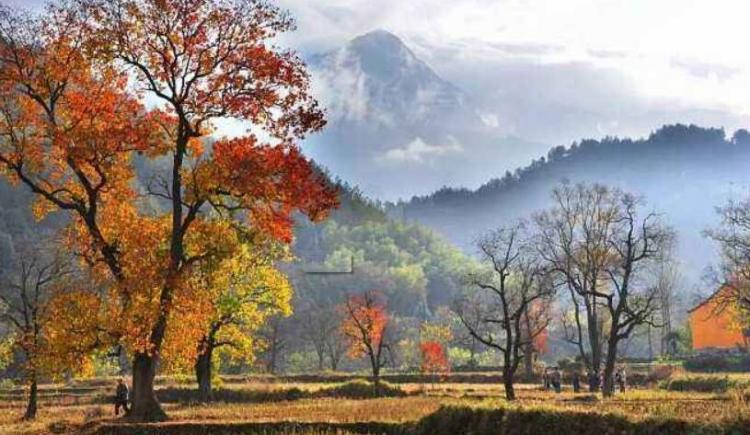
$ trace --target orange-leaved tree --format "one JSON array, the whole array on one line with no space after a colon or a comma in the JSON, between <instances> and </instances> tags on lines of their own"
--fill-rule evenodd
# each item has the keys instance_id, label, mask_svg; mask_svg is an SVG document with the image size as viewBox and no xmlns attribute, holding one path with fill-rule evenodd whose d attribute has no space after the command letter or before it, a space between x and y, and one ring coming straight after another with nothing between
<instances>
[{"instance_id":1,"label":"orange-leaved tree","mask_svg":"<svg viewBox=\"0 0 750 435\"><path fill-rule=\"evenodd\" d=\"M341 331L348 343L348 355L354 358L367 357L370 363L373 377L375 381L379 381L380 371L387 363L390 347L387 338L389 319L386 304L382 295L375 291L367 291L362 294L355 294L348 296L341 308L343 321L341 327Z\"/></svg>"},{"instance_id":2,"label":"orange-leaved tree","mask_svg":"<svg viewBox=\"0 0 750 435\"><path fill-rule=\"evenodd\" d=\"M324 126L324 116L309 93L309 79L304 65L293 52L278 49L269 41L294 25L286 13L265 2L250 0L77 0L49 7L43 17L22 16L5 9L0 12L0 158L4 174L31 189L39 199L35 208L39 217L59 208L70 213L67 243L90 265L99 284L106 288L99 304L87 304L105 312L112 323L106 326L113 343L123 344L133 355L132 419L152 422L166 417L154 394L154 379L165 339L178 340L195 349L210 311L194 300L203 293L194 276L205 262L221 262L234 256L244 240L259 232L283 242L292 241L293 213L299 211L317 221L337 204L336 194L298 149L296 141ZM216 120L229 118L244 122L252 133L206 145ZM155 160L147 189L137 188L136 160ZM150 109L140 102L150 97Z\"/></svg>"},{"instance_id":3,"label":"orange-leaved tree","mask_svg":"<svg viewBox=\"0 0 750 435\"><path fill-rule=\"evenodd\" d=\"M421 356L422 360L421 365L421 371L426 374L444 374L450 372L450 365L443 345L438 341L425 341L420 344Z\"/></svg>"}]
</instances>

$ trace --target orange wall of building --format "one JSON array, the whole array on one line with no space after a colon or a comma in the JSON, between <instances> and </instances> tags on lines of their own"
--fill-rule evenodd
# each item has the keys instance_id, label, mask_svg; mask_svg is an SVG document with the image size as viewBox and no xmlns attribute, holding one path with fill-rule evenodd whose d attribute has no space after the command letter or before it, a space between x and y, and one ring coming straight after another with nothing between
<instances>
[{"instance_id":1,"label":"orange wall of building","mask_svg":"<svg viewBox=\"0 0 750 435\"><path fill-rule=\"evenodd\" d=\"M733 318L737 312L730 306L723 307L723 309L717 309L717 303L710 300L705 303L690 313L690 323L693 345L693 349L698 350L712 348L735 348L739 345L745 345L743 333L733 323Z\"/></svg>"}]
</instances>

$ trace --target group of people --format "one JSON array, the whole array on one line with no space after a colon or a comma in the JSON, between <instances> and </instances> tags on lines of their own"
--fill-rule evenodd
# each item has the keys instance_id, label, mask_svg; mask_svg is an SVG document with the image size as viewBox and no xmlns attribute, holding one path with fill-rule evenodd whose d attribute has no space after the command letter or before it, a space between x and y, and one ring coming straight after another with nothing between
<instances>
[{"instance_id":1,"label":"group of people","mask_svg":"<svg viewBox=\"0 0 750 435\"><path fill-rule=\"evenodd\" d=\"M553 389L557 393L561 392L562 374L562 370L557 367L553 367L544 369L543 376L543 383L545 391ZM604 375L595 371L589 371L586 375L586 379L588 383L589 392L595 392L600 390L604 385ZM622 367L617 370L613 376L613 380L610 384L612 391L617 387L621 393L625 392L627 383L626 378L626 370ZM581 374L575 369L571 375L571 384L574 392L577 393L581 391Z\"/></svg>"}]
</instances>

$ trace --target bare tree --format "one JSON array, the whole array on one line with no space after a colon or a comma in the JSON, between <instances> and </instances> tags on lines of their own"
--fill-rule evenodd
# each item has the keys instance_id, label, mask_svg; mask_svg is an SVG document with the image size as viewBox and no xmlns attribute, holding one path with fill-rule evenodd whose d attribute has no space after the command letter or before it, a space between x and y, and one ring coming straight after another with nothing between
<instances>
[{"instance_id":1,"label":"bare tree","mask_svg":"<svg viewBox=\"0 0 750 435\"><path fill-rule=\"evenodd\" d=\"M324 371L326 359L329 361L331 370L336 370L346 348L343 338L340 332L341 317L341 313L333 307L326 307L321 305L311 300L306 302L305 306L299 316L301 327L300 335L307 343L311 344L318 358L318 370Z\"/></svg>"},{"instance_id":2,"label":"bare tree","mask_svg":"<svg viewBox=\"0 0 750 435\"><path fill-rule=\"evenodd\" d=\"M609 278L610 290L603 293L609 316L609 326L606 357L604 371L604 396L610 395L614 388L613 379L620 341L628 339L637 326L644 325L655 326L655 315L660 312L661 293L658 286L650 282L649 270L671 252L673 237L673 231L661 223L657 215L650 213L641 218L638 212L640 202L630 194L619 194L619 214L608 237L608 242L614 259L606 270Z\"/></svg>"},{"instance_id":3,"label":"bare tree","mask_svg":"<svg viewBox=\"0 0 750 435\"><path fill-rule=\"evenodd\" d=\"M716 272L717 278L723 284L730 284L717 296L723 308L726 304L733 304L743 311L745 319L750 319L750 201L750 197L740 201L730 201L724 206L716 209L721 219L721 225L717 228L707 230L705 234L719 244L721 255L721 264Z\"/></svg>"},{"instance_id":4,"label":"bare tree","mask_svg":"<svg viewBox=\"0 0 750 435\"><path fill-rule=\"evenodd\" d=\"M607 294L604 288L607 271L613 260L609 243L609 235L618 218L619 208L616 191L600 185L587 186L582 184L574 185L564 183L552 191L553 207L536 215L534 220L539 230L538 250L550 271L556 275L556 284L566 289L570 297L571 316L563 322L567 340L577 346L581 359L589 369L597 372L601 370L604 342L603 330L606 320L606 312L603 308L602 300Z\"/></svg>"},{"instance_id":5,"label":"bare tree","mask_svg":"<svg viewBox=\"0 0 750 435\"><path fill-rule=\"evenodd\" d=\"M35 250L28 250L19 254L15 262L9 270L3 273L0 289L0 320L8 324L15 335L16 346L23 355L25 376L29 386L29 396L24 419L29 420L36 418L37 408L38 381L41 374L40 359L44 350L44 329L45 306L62 280L71 273L70 264L61 254L47 254L46 250L36 245Z\"/></svg>"},{"instance_id":6,"label":"bare tree","mask_svg":"<svg viewBox=\"0 0 750 435\"><path fill-rule=\"evenodd\" d=\"M673 332L674 313L677 295L677 291L680 286L680 274L678 264L673 261L665 260L658 263L656 272L657 276L657 290L659 294L659 308L660 306L659 320L661 324L659 339L659 353L661 356L670 355L673 350L670 343Z\"/></svg>"},{"instance_id":7,"label":"bare tree","mask_svg":"<svg viewBox=\"0 0 750 435\"><path fill-rule=\"evenodd\" d=\"M619 343L630 336L635 328L641 325L656 325L661 306L661 295L658 285L650 281L654 266L668 256L673 238L673 232L662 224L658 216L652 213L639 217L640 201L632 195L600 185L563 185L553 191L554 207L537 215L535 219L540 229L539 252L550 268L558 277L558 283L568 289L572 311L570 317L563 324L569 333L569 340L577 345L581 356L588 368L598 373L604 368L604 392L607 396L612 390L612 377L617 359Z\"/></svg>"},{"instance_id":8,"label":"bare tree","mask_svg":"<svg viewBox=\"0 0 750 435\"><path fill-rule=\"evenodd\" d=\"M520 363L531 358L529 344L546 329L549 321L546 308L546 301L553 296L553 287L548 285L538 261L535 250L531 249L523 224L499 229L488 234L477 242L482 259L489 265L488 270L472 273L467 278L467 283L484 294L482 309L466 304L466 301L456 304L458 314L464 325L479 342L502 353L503 357L503 380L506 398L510 400L515 400L514 377ZM482 330L476 327L482 325Z\"/></svg>"},{"instance_id":9,"label":"bare tree","mask_svg":"<svg viewBox=\"0 0 750 435\"><path fill-rule=\"evenodd\" d=\"M281 315L273 315L266 323L260 331L260 337L264 343L264 347L263 358L265 365L267 371L272 374L278 374L284 350L288 347L287 327L285 320Z\"/></svg>"},{"instance_id":10,"label":"bare tree","mask_svg":"<svg viewBox=\"0 0 750 435\"><path fill-rule=\"evenodd\" d=\"M344 357L346 352L346 344L344 336L338 328L329 335L326 341L326 350L329 360L331 370L335 372L338 368L341 361Z\"/></svg>"},{"instance_id":11,"label":"bare tree","mask_svg":"<svg viewBox=\"0 0 750 435\"><path fill-rule=\"evenodd\" d=\"M455 313L463 312L463 317L456 315L455 327L453 329L455 343L469 351L469 366L473 368L478 365L476 356L482 345L470 331L474 331L479 335L485 335L487 324L482 321L482 315L484 311L484 303L485 295L475 291L475 289L471 289L454 302L452 310ZM465 322L469 322L469 326L465 326Z\"/></svg>"}]
</instances>

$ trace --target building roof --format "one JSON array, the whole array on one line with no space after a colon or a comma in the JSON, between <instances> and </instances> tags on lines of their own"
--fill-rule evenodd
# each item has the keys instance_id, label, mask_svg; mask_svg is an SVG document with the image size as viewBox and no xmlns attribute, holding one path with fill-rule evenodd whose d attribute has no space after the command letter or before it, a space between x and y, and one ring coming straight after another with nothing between
<instances>
[{"instance_id":1,"label":"building roof","mask_svg":"<svg viewBox=\"0 0 750 435\"><path fill-rule=\"evenodd\" d=\"M716 290L710 295L704 299L696 305L690 309L689 308L688 313L691 313L697 310L709 302L722 292L724 290L730 287L727 283L724 283Z\"/></svg>"}]
</instances>

